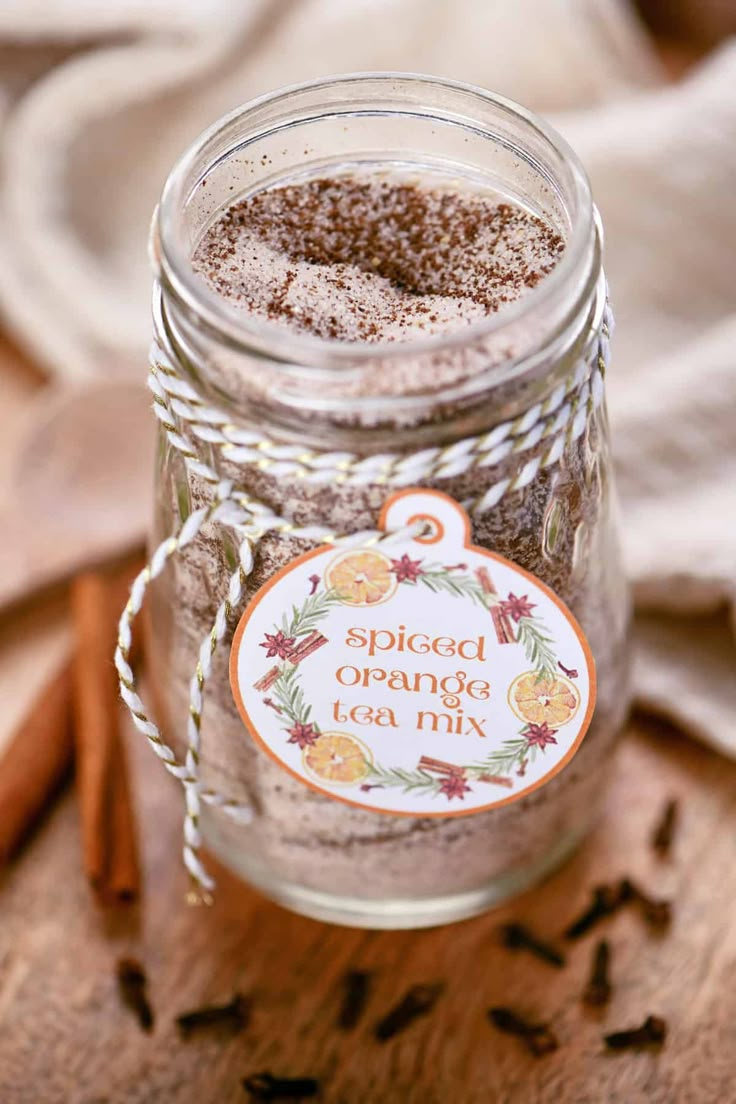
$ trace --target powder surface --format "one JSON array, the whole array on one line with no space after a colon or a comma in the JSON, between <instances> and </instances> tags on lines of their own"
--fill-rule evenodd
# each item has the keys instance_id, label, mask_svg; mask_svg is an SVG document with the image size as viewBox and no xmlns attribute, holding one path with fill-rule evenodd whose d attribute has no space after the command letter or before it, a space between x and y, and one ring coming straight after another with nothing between
<instances>
[{"instance_id":1,"label":"powder surface","mask_svg":"<svg viewBox=\"0 0 736 1104\"><path fill-rule=\"evenodd\" d=\"M563 239L545 221L489 192L471 192L468 187L431 187L394 175L364 173L315 179L262 191L231 206L208 230L193 255L194 268L218 295L245 312L324 339L357 342L400 341L458 329L506 306L536 286L553 268L564 249Z\"/></svg>"}]
</instances>

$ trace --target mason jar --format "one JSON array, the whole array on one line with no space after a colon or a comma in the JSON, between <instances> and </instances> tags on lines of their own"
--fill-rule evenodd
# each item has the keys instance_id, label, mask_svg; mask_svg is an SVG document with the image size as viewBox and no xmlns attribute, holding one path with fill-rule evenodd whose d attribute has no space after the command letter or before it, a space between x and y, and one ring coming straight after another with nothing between
<instances>
[{"instance_id":1,"label":"mason jar","mask_svg":"<svg viewBox=\"0 0 736 1104\"><path fill-rule=\"evenodd\" d=\"M466 918L526 889L557 866L580 843L595 817L628 701L628 600L619 551L603 388L611 320L601 262L601 230L584 171L572 150L548 124L512 102L478 88L429 77L381 73L332 78L279 91L237 109L198 138L171 172L154 219L151 248L156 269L152 369L160 427L152 546L170 550L153 573L147 617L152 695L163 735L181 764L188 763L189 851L203 847L267 896L310 917L370 927L417 927ZM389 344L326 340L230 309L194 272L191 255L214 219L236 199L285 183L367 170L473 189L487 188L548 221L565 244L553 271L514 303L461 329ZM386 527L399 530L396 548L381 538ZM367 579L381 602L365 601Z\"/></svg>"}]
</instances>

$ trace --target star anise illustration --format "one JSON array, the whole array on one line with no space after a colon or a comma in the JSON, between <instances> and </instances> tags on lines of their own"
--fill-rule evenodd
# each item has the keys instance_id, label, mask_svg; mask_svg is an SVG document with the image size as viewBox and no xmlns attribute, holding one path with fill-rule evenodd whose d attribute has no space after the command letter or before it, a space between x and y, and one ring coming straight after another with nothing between
<instances>
[{"instance_id":1,"label":"star anise illustration","mask_svg":"<svg viewBox=\"0 0 736 1104\"><path fill-rule=\"evenodd\" d=\"M294 726L287 730L290 735L288 743L297 744L301 749L315 744L319 736L319 734L312 723L304 724L297 722Z\"/></svg>"},{"instance_id":2,"label":"star anise illustration","mask_svg":"<svg viewBox=\"0 0 736 1104\"><path fill-rule=\"evenodd\" d=\"M556 735L557 730L550 728L546 722L540 725L536 724L528 724L526 729L523 734L529 746L536 746L543 750L549 744L557 744Z\"/></svg>"},{"instance_id":3,"label":"star anise illustration","mask_svg":"<svg viewBox=\"0 0 736 1104\"><path fill-rule=\"evenodd\" d=\"M532 610L536 608L536 604L530 602L527 595L519 597L510 592L506 600L500 603L501 612L511 617L514 621L518 623L522 617L528 617L532 616Z\"/></svg>"},{"instance_id":4,"label":"star anise illustration","mask_svg":"<svg viewBox=\"0 0 736 1104\"><path fill-rule=\"evenodd\" d=\"M471 787L467 783L464 777L458 773L453 773L442 779L440 783L439 792L447 797L448 801L455 797L464 800L464 794L471 791Z\"/></svg>"},{"instance_id":5,"label":"star anise illustration","mask_svg":"<svg viewBox=\"0 0 736 1104\"><path fill-rule=\"evenodd\" d=\"M280 630L273 634L265 633L265 640L258 645L266 650L266 653L269 658L276 656L282 659L287 659L291 654L295 642L295 638L286 637L283 632Z\"/></svg>"},{"instance_id":6,"label":"star anise illustration","mask_svg":"<svg viewBox=\"0 0 736 1104\"><path fill-rule=\"evenodd\" d=\"M398 582L408 582L415 583L419 576L423 574L421 566L421 560L412 560L405 552L400 559L393 558L391 561L392 566L390 570L394 573Z\"/></svg>"}]
</instances>

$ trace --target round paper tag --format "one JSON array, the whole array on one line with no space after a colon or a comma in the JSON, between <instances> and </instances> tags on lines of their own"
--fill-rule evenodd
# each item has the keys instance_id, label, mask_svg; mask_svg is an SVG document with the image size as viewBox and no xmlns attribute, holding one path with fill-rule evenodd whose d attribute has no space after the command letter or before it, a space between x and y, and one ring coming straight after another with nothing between
<instances>
[{"instance_id":1,"label":"round paper tag","mask_svg":"<svg viewBox=\"0 0 736 1104\"><path fill-rule=\"evenodd\" d=\"M391 496L383 509L379 527L393 531L425 519L423 535L356 547L323 546L290 562L257 592L240 621L233 643L230 670L234 698L248 730L267 753L305 785L346 803L396 815L457 816L513 801L546 782L572 758L587 730L595 702L595 670L588 643L572 614L546 585L508 560L470 543L470 520L457 501L439 492L412 488Z\"/></svg>"}]
</instances>

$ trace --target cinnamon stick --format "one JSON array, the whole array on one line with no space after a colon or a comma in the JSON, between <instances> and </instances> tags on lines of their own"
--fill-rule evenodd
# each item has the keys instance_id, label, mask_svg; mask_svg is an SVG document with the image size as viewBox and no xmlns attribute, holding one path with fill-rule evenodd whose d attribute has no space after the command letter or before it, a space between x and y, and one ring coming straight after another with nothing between
<instances>
[{"instance_id":1,"label":"cinnamon stick","mask_svg":"<svg viewBox=\"0 0 736 1104\"><path fill-rule=\"evenodd\" d=\"M499 644L515 643L515 637L509 617L503 613L497 604L492 604L489 608ZM476 576L485 594L496 597L498 593L486 568L482 567L476 569Z\"/></svg>"},{"instance_id":2,"label":"cinnamon stick","mask_svg":"<svg viewBox=\"0 0 736 1104\"><path fill-rule=\"evenodd\" d=\"M12 859L37 823L69 773L73 762L74 746L72 719L72 662L68 659L41 691L37 699L14 733L0 761L0 868Z\"/></svg>"},{"instance_id":3,"label":"cinnamon stick","mask_svg":"<svg viewBox=\"0 0 736 1104\"><path fill-rule=\"evenodd\" d=\"M112 660L119 612L116 599L120 587L98 572L87 572L77 577L72 586L72 606L76 639L76 653L74 667L74 705L77 782L80 805L84 866L87 876L101 903L111 904L132 901L139 893L140 877L136 833L124 748L121 735L117 677Z\"/></svg>"}]
</instances>

